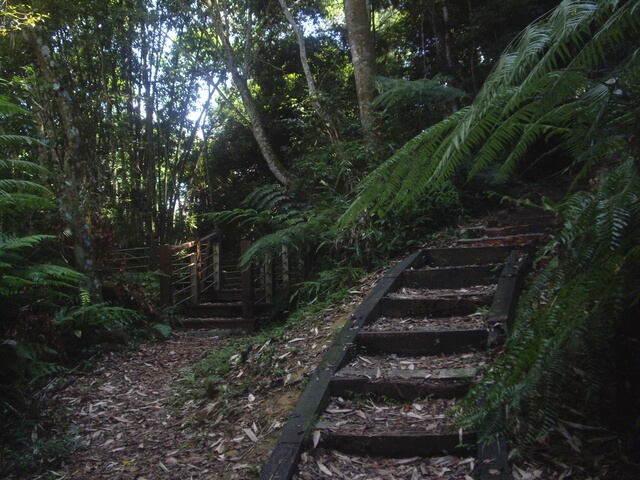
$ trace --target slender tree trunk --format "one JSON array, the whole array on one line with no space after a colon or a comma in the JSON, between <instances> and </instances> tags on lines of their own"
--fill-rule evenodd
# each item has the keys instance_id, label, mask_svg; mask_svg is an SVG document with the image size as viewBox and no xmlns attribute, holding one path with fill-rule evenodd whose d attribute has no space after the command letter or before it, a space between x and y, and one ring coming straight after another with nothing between
<instances>
[{"instance_id":1,"label":"slender tree trunk","mask_svg":"<svg viewBox=\"0 0 640 480\"><path fill-rule=\"evenodd\" d=\"M74 241L74 254L77 267L85 276L87 280L86 286L93 303L102 303L102 284L96 263L96 253L91 228L91 214L89 200L91 182L86 170L87 159L83 150L83 140L81 134L81 121L74 115L72 100L59 75L55 71L57 66L50 48L34 28L25 28L25 36L31 45L42 74L53 90L65 138L62 178L61 212L64 222L69 225Z\"/></svg>"},{"instance_id":2,"label":"slender tree trunk","mask_svg":"<svg viewBox=\"0 0 640 480\"><path fill-rule=\"evenodd\" d=\"M319 118L327 128L331 142L335 144L339 141L339 136L338 131L332 118L330 118L322 107L311 70L309 64L306 51L306 46L303 33L299 25L296 21L287 5L286 0L279 0L279 2L284 14L296 35L301 63L302 68L306 79L309 92L309 96L311 103Z\"/></svg>"},{"instance_id":3,"label":"slender tree trunk","mask_svg":"<svg viewBox=\"0 0 640 480\"><path fill-rule=\"evenodd\" d=\"M377 71L375 57L375 46L370 24L370 17L366 0L344 0L345 22L347 30L354 72L360 117L365 143L372 147L378 142L374 130L374 116L373 101L375 97L375 89L374 82Z\"/></svg>"},{"instance_id":4,"label":"slender tree trunk","mask_svg":"<svg viewBox=\"0 0 640 480\"><path fill-rule=\"evenodd\" d=\"M450 25L450 18L448 6L446 0L442 0L442 12L444 27L444 35L443 40L447 70L447 74L453 76L456 72L456 66L453 60L452 53L452 41ZM454 98L451 103L453 112L460 108L458 100Z\"/></svg>"},{"instance_id":5,"label":"slender tree trunk","mask_svg":"<svg viewBox=\"0 0 640 480\"><path fill-rule=\"evenodd\" d=\"M233 83L237 88L250 121L253 135L270 170L278 181L285 186L290 186L295 176L285 168L269 141L260 110L248 87L247 79L240 73L236 57L225 29L221 11L222 6L207 0L207 4L210 8L216 33L222 45L227 68L231 75Z\"/></svg>"}]
</instances>

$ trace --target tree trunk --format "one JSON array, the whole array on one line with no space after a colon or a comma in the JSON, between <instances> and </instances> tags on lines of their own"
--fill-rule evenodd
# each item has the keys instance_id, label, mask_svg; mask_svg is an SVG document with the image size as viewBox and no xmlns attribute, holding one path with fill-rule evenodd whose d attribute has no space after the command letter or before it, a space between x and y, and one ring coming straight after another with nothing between
<instances>
[{"instance_id":1,"label":"tree trunk","mask_svg":"<svg viewBox=\"0 0 640 480\"><path fill-rule=\"evenodd\" d=\"M211 11L215 29L223 48L226 64L234 84L238 90L244 107L250 120L253 135L270 170L279 182L285 186L290 186L294 178L293 174L286 169L278 157L268 138L260 110L253 97L248 86L247 79L240 73L235 53L225 30L221 12L222 6L210 1L206 1Z\"/></svg>"},{"instance_id":2,"label":"tree trunk","mask_svg":"<svg viewBox=\"0 0 640 480\"><path fill-rule=\"evenodd\" d=\"M370 146L375 146L377 140L374 130L374 112L372 104L375 97L375 89L374 82L377 71L375 57L375 48L374 41L370 26L370 18L366 0L344 0L345 25L347 29L356 86L360 117L365 143Z\"/></svg>"},{"instance_id":3,"label":"tree trunk","mask_svg":"<svg viewBox=\"0 0 640 480\"><path fill-rule=\"evenodd\" d=\"M74 245L74 254L77 267L86 277L86 287L93 303L101 303L103 299L102 294L102 283L96 264L96 253L91 228L91 212L89 202L89 187L91 183L85 167L86 161L81 133L81 121L73 114L73 106L71 98L55 69L56 65L51 49L34 28L25 28L25 35L32 47L38 64L44 77L52 89L58 109L62 128L64 129L65 141L62 171L61 213L64 221L69 227L73 235Z\"/></svg>"},{"instance_id":4,"label":"tree trunk","mask_svg":"<svg viewBox=\"0 0 640 480\"><path fill-rule=\"evenodd\" d=\"M311 103L319 118L327 128L330 139L333 144L339 141L339 134L334 122L326 113L320 103L318 94L308 61L304 36L302 31L292 14L285 0L279 0L279 2L284 14L296 35L301 63L306 80L309 92L309 96Z\"/></svg>"}]
</instances>

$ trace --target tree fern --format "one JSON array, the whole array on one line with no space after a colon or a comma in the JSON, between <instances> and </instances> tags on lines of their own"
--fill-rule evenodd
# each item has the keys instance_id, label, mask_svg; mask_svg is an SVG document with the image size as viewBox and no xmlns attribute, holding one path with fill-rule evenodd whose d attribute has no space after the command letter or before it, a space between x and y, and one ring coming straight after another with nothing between
<instances>
[{"instance_id":1,"label":"tree fern","mask_svg":"<svg viewBox=\"0 0 640 480\"><path fill-rule=\"evenodd\" d=\"M640 103L637 96L628 94L637 88L640 23L639 0L622 2L610 0L588 1L564 0L551 14L528 27L503 55L472 104L416 136L377 169L363 180L356 199L341 220L342 225L353 223L366 208L384 214L414 201L426 192L443 184L464 165L470 163L470 178L498 163L502 175L509 175L523 159L535 141L551 137L557 140L576 162L581 162L588 167L600 157L591 155L595 143L603 142L610 151L612 134L619 126L630 128L640 112Z\"/></svg>"}]
</instances>

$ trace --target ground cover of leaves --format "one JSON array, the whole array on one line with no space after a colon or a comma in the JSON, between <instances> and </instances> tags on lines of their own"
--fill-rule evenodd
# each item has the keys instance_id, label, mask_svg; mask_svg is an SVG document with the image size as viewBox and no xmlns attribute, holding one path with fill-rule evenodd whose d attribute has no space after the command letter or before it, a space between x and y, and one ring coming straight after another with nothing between
<instances>
[{"instance_id":1,"label":"ground cover of leaves","mask_svg":"<svg viewBox=\"0 0 640 480\"><path fill-rule=\"evenodd\" d=\"M47 407L49 416L61 417L63 424L55 430L64 431L72 437L71 452L62 459L52 459L50 466L36 474L9 476L9 479L228 479L248 479L257 478L304 386L306 381L350 313L362 300L367 286L363 285L363 293L353 290L351 299L338 307L326 309L319 315L276 330L272 339L268 333L233 332L220 330L175 331L167 341L143 343L133 351L106 354L95 360L93 367L84 372L76 371L66 379ZM215 374L202 374L208 368Z\"/></svg>"}]
</instances>

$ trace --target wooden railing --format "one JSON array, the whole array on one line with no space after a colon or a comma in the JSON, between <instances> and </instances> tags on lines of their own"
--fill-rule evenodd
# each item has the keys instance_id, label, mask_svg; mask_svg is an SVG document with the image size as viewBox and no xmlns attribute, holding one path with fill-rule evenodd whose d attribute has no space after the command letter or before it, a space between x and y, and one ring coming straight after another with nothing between
<instances>
[{"instance_id":1,"label":"wooden railing","mask_svg":"<svg viewBox=\"0 0 640 480\"><path fill-rule=\"evenodd\" d=\"M132 272L158 271L160 275L160 301L163 306L196 306L217 297L219 293L241 292L242 312L243 317L249 319L254 318L257 306L274 304L278 294L287 295L295 267L291 261L288 249L285 245L279 254L258 265L247 265L242 268L238 267L238 256L243 254L252 246L250 241L242 241L239 250L234 255L222 254L217 230L201 238L195 238L178 245L159 245L155 241L148 247L140 247L117 250L105 266L110 271Z\"/></svg>"},{"instance_id":2,"label":"wooden railing","mask_svg":"<svg viewBox=\"0 0 640 480\"><path fill-rule=\"evenodd\" d=\"M170 306L184 304L196 305L200 303L200 297L205 291L219 289L220 281L220 254L218 240L218 230L204 237L194 239L178 245L163 245L159 247L158 265L161 273L160 282L160 291L161 303L165 306Z\"/></svg>"},{"instance_id":3,"label":"wooden railing","mask_svg":"<svg viewBox=\"0 0 640 480\"><path fill-rule=\"evenodd\" d=\"M289 290L290 274L288 249L284 247L280 256L276 261L270 259L262 265L247 265L240 269L235 260L231 263L222 261L217 230L207 236L177 245L160 245L158 263L161 274L160 283L161 302L164 306L185 305L199 305L206 294L214 295L226 289L241 291L242 311L243 317L248 319L255 317L255 306L260 305L272 305L277 291ZM251 242L242 240L239 255L243 254L251 247Z\"/></svg>"}]
</instances>

